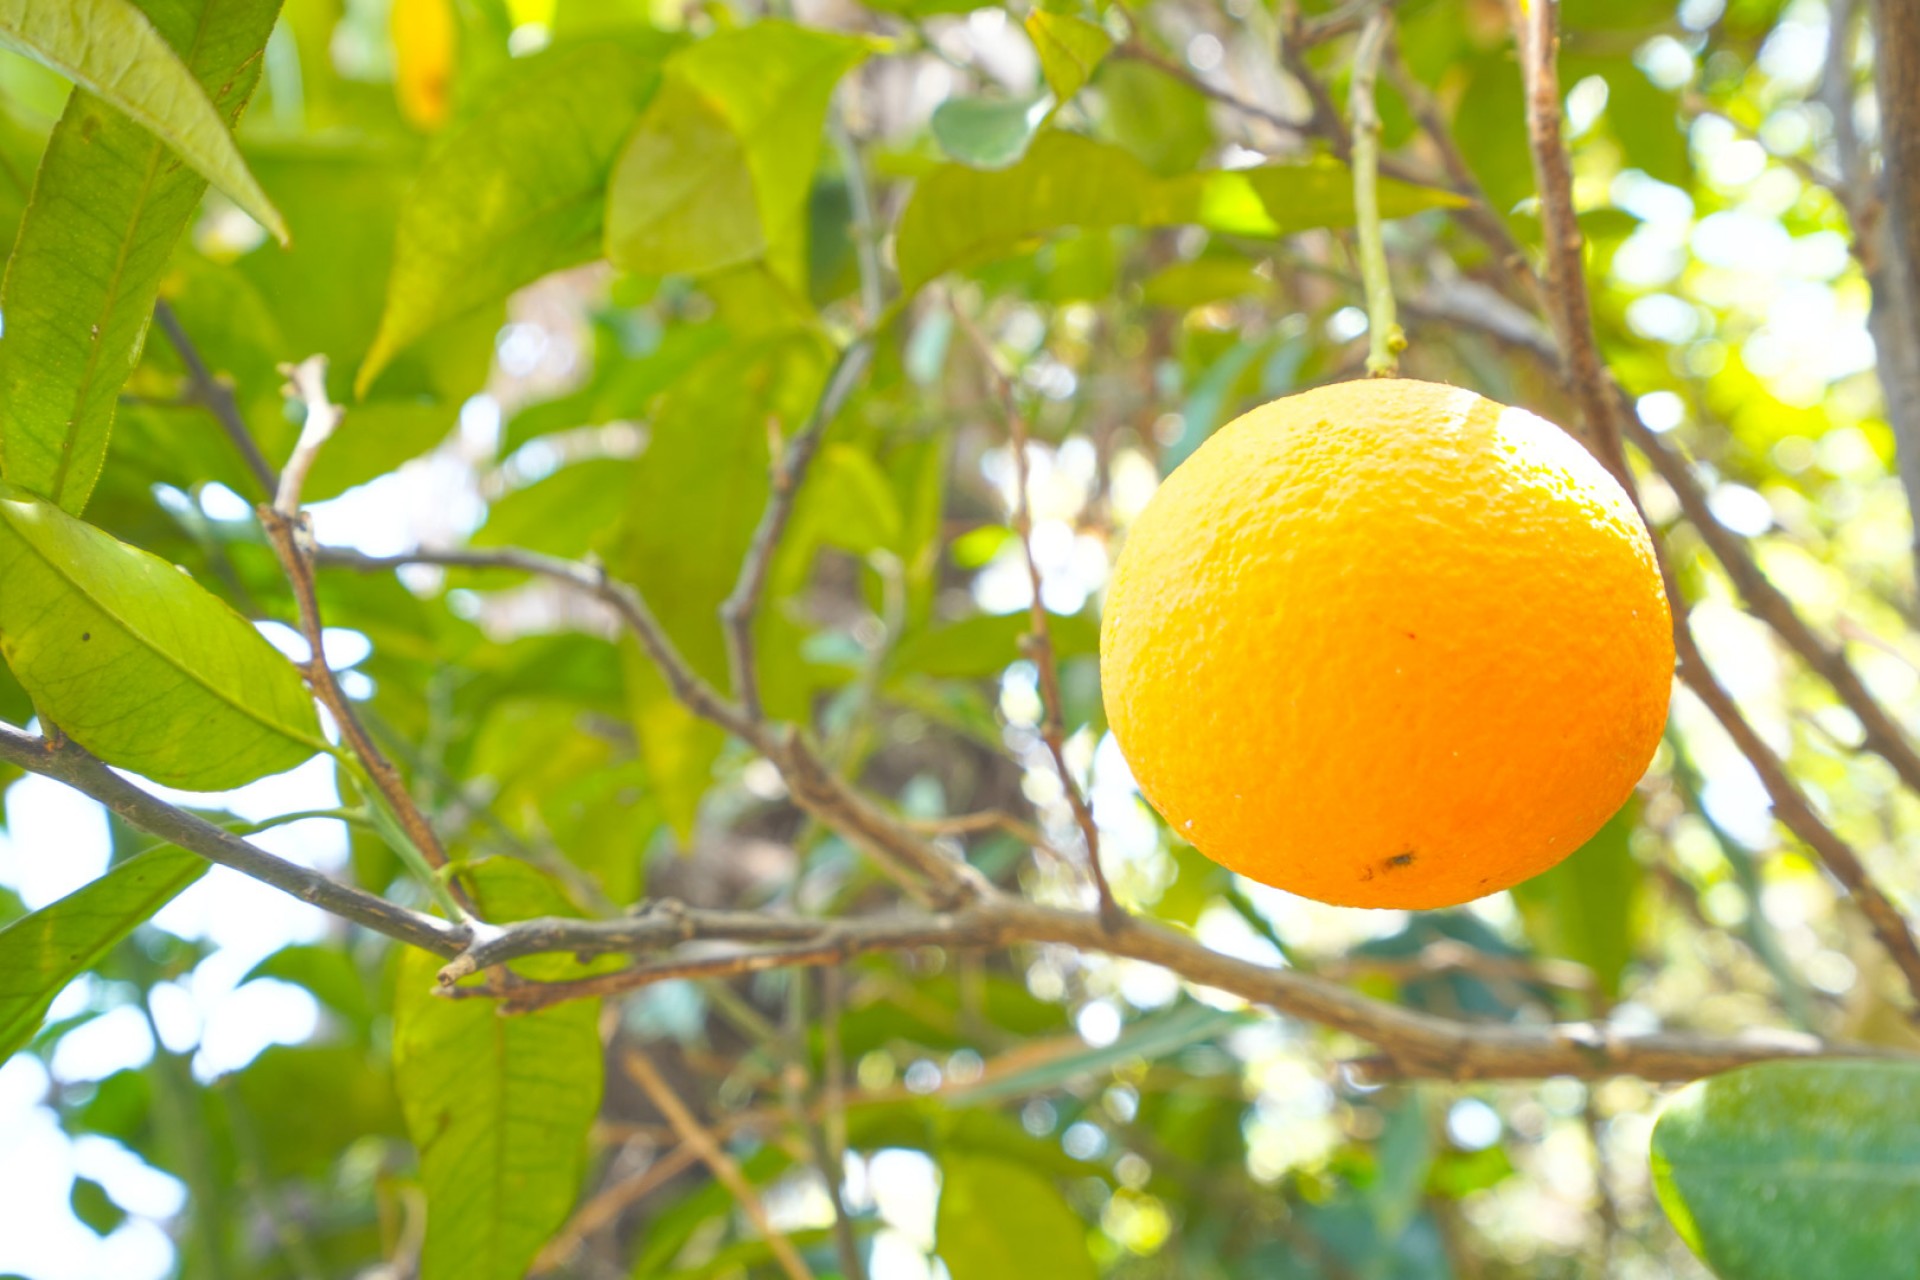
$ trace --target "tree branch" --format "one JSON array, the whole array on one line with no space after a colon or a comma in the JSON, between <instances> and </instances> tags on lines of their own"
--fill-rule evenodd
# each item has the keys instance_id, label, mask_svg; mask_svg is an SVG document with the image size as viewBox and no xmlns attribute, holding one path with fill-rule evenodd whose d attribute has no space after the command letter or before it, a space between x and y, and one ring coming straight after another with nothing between
<instances>
[{"instance_id":1,"label":"tree branch","mask_svg":"<svg viewBox=\"0 0 1920 1280\"><path fill-rule=\"evenodd\" d=\"M371 738L324 656L324 628L315 587L311 526L300 502L304 481L314 459L339 422L342 412L328 400L325 384L325 359L317 356L288 369L292 391L306 404L308 418L282 477L273 504L257 507L257 516L283 568L296 603L299 625L311 651L304 670L310 689L332 715L348 747L362 765L404 834L432 870L446 867L448 860L436 830L414 799L397 769ZM456 897L448 905L464 908L456 886L449 886Z\"/></svg>"},{"instance_id":2,"label":"tree branch","mask_svg":"<svg viewBox=\"0 0 1920 1280\"><path fill-rule=\"evenodd\" d=\"M1538 195L1549 286L1542 297L1569 373L1570 387L1581 412L1574 430L1584 445L1626 485L1631 484L1621 449L1619 427L1613 416L1616 403L1612 380L1599 355L1584 274L1583 243L1573 199L1571 160L1562 138L1562 106L1556 62L1558 0L1507 0L1522 64L1529 138Z\"/></svg>"},{"instance_id":3,"label":"tree branch","mask_svg":"<svg viewBox=\"0 0 1920 1280\"><path fill-rule=\"evenodd\" d=\"M1882 218L1871 188L1860 189L1852 211L1856 234L1864 249L1871 293L1869 329L1874 340L1885 411L1896 436L1898 470L1916 526L1914 556L1920 567L1920 11L1908 0L1872 0L1871 13L1875 65L1873 79L1878 103L1886 216ZM1827 86L1843 168L1853 172L1849 186L1869 181L1852 127L1853 89L1851 55L1853 44L1850 24L1831 31ZM1841 22L1850 16L1850 5L1834 11Z\"/></svg>"},{"instance_id":4,"label":"tree branch","mask_svg":"<svg viewBox=\"0 0 1920 1280\"><path fill-rule=\"evenodd\" d=\"M140 830L275 887L299 899L379 933L442 956L455 956L473 940L469 929L410 910L269 853L215 824L155 797L111 769L71 740L49 741L0 724L0 758L22 769L57 780L92 798Z\"/></svg>"},{"instance_id":5,"label":"tree branch","mask_svg":"<svg viewBox=\"0 0 1920 1280\"><path fill-rule=\"evenodd\" d=\"M774 466L769 497L732 590L720 608L733 692L747 718L757 721L763 718L755 661L752 631L773 561L808 470L825 433L863 377L872 358L874 339L871 332L861 335L841 349L806 425L790 440Z\"/></svg>"},{"instance_id":6,"label":"tree branch","mask_svg":"<svg viewBox=\"0 0 1920 1280\"><path fill-rule=\"evenodd\" d=\"M621 1055L622 1065L628 1076L645 1092L688 1148L692 1149L739 1204L789 1280L813 1280L813 1275L788 1238L774 1227L756 1190L710 1132L697 1120L645 1054L630 1049Z\"/></svg>"},{"instance_id":7,"label":"tree branch","mask_svg":"<svg viewBox=\"0 0 1920 1280\"><path fill-rule=\"evenodd\" d=\"M1085 846L1088 871L1095 887L1102 918L1117 928L1125 913L1115 901L1100 858L1100 834L1089 804L1066 758L1062 694L1048 616L1042 593L1043 578L1033 546L1028 449L1029 435L1027 420L1017 404L1014 382L973 320L957 304L949 306L994 383L1008 427L1014 467L1014 494L1010 519L1023 551L1030 591L1029 628L1022 647L1034 664L1043 707L1040 731Z\"/></svg>"},{"instance_id":8,"label":"tree branch","mask_svg":"<svg viewBox=\"0 0 1920 1280\"><path fill-rule=\"evenodd\" d=\"M1581 1023L1542 1028L1476 1024L1440 1018L1360 995L1320 977L1227 957L1153 922L1132 918L1116 933L1097 914L1044 907L996 894L957 913L825 920L659 906L627 921L539 919L491 927L477 939L471 929L408 910L267 853L232 834L143 791L70 742L55 745L0 725L0 759L73 786L147 833L186 848L384 935L454 959L447 972L459 975L512 958L552 952L590 957L618 952L647 953L690 939L763 942L784 938L789 944L630 969L569 983L522 983L510 994L525 1006L608 992L582 983L605 984L617 990L689 972L712 976L778 967L834 965L854 955L927 946L974 949L1050 943L1155 963L1187 980L1368 1041L1383 1051L1368 1069L1393 1075L1477 1079L1636 1074L1651 1079L1687 1079L1778 1056L1907 1056L1869 1047L1827 1044L1805 1037L1730 1040L1682 1034L1625 1035Z\"/></svg>"},{"instance_id":9,"label":"tree branch","mask_svg":"<svg viewBox=\"0 0 1920 1280\"><path fill-rule=\"evenodd\" d=\"M1475 1023L1438 1017L1358 994L1327 979L1288 969L1270 968L1213 951L1187 936L1135 916L1116 933L1093 912L1052 908L997 894L957 912L922 916L895 915L792 922L813 930L812 940L647 962L613 973L551 983L520 982L511 988L465 987L445 991L468 999L503 995L503 1012L524 1012L573 999L616 994L671 977L729 975L777 968L831 966L865 954L936 946L959 950L999 949L1019 945L1051 944L1154 963L1189 981L1355 1037L1379 1047L1368 1069L1381 1076L1466 1080L1633 1074L1656 1080L1683 1080L1774 1057L1879 1056L1910 1060L1914 1055L1872 1046L1834 1045L1784 1031L1734 1040L1679 1033L1630 1034L1587 1023L1532 1026ZM535 930L552 949L573 951L571 933L587 955L602 941L602 922L547 920L501 926L509 949L516 948L515 930ZM742 931L757 940L766 934L757 925Z\"/></svg>"},{"instance_id":10,"label":"tree branch","mask_svg":"<svg viewBox=\"0 0 1920 1280\"><path fill-rule=\"evenodd\" d=\"M867 852L907 890L940 906L954 906L979 892L986 883L972 867L953 859L880 810L832 772L797 730L753 718L702 680L679 653L637 590L608 576L604 569L520 550L419 552L375 558L354 551L328 548L316 552L321 563L372 572L414 563L527 572L550 578L599 599L613 609L662 672L675 696L690 710L754 746L778 768L794 802Z\"/></svg>"},{"instance_id":11,"label":"tree branch","mask_svg":"<svg viewBox=\"0 0 1920 1280\"><path fill-rule=\"evenodd\" d=\"M156 301L154 312L155 320L186 370L188 381L186 400L203 408L212 415L261 487L264 495L270 500L278 493L279 477L259 449L240 410L231 385L213 375L168 302Z\"/></svg>"}]
</instances>

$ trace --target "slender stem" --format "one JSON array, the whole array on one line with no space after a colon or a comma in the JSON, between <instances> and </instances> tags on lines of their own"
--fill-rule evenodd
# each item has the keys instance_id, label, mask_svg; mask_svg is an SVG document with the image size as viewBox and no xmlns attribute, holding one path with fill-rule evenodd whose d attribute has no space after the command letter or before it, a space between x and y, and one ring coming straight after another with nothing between
<instances>
[{"instance_id":1,"label":"slender stem","mask_svg":"<svg viewBox=\"0 0 1920 1280\"><path fill-rule=\"evenodd\" d=\"M613 1224L627 1208L645 1198L700 1160L693 1149L683 1143L655 1159L639 1174L610 1184L589 1198L537 1256L529 1269L529 1275L543 1275L559 1269L571 1260L587 1237Z\"/></svg>"},{"instance_id":2,"label":"slender stem","mask_svg":"<svg viewBox=\"0 0 1920 1280\"><path fill-rule=\"evenodd\" d=\"M139 830L271 885L324 910L378 932L442 956L454 956L473 940L468 929L407 909L262 850L236 834L155 797L111 769L71 740L49 741L0 724L0 758L25 770L55 779L95 799Z\"/></svg>"},{"instance_id":3,"label":"slender stem","mask_svg":"<svg viewBox=\"0 0 1920 1280\"><path fill-rule=\"evenodd\" d=\"M774 1227L760 1197L736 1162L726 1153L712 1133L703 1127L645 1054L630 1049L621 1055L622 1068L641 1088L687 1146L694 1151L740 1206L789 1280L813 1280L813 1275L790 1240Z\"/></svg>"},{"instance_id":4,"label":"slender stem","mask_svg":"<svg viewBox=\"0 0 1920 1280\"><path fill-rule=\"evenodd\" d=\"M1359 265L1365 289L1369 326L1368 374L1381 378L1397 375L1399 354L1406 344L1405 335L1398 322L1379 209L1378 180L1381 122L1374 97L1381 60L1392 21L1385 7L1376 7L1368 16L1355 49L1350 89L1351 159L1356 215Z\"/></svg>"},{"instance_id":5,"label":"slender stem","mask_svg":"<svg viewBox=\"0 0 1920 1280\"><path fill-rule=\"evenodd\" d=\"M841 161L850 202L853 244L855 249L864 327L870 331L879 324L885 308L886 280L879 244L884 232L877 220L874 200L858 141L851 132L843 111L835 115L830 124L831 136Z\"/></svg>"},{"instance_id":6,"label":"slender stem","mask_svg":"<svg viewBox=\"0 0 1920 1280\"><path fill-rule=\"evenodd\" d=\"M733 588L720 608L733 693L747 718L756 722L763 719L752 632L775 555L793 512L799 491L826 431L858 385L872 359L874 338L865 333L840 350L810 417L775 462L770 494Z\"/></svg>"},{"instance_id":7,"label":"slender stem","mask_svg":"<svg viewBox=\"0 0 1920 1280\"><path fill-rule=\"evenodd\" d=\"M169 304L163 300L155 303L155 321L174 349L188 375L187 401L206 409L215 419L268 498L272 498L279 489L279 478L256 444L241 412L231 386L213 375Z\"/></svg>"},{"instance_id":8,"label":"slender stem","mask_svg":"<svg viewBox=\"0 0 1920 1280\"><path fill-rule=\"evenodd\" d=\"M952 305L953 314L979 356L995 385L1008 427L1015 474L1011 521L1023 551L1029 586L1029 629L1022 646L1034 665L1042 703L1041 734L1085 846L1089 874L1096 890L1102 919L1115 929L1122 927L1128 918L1113 896L1100 859L1100 833L1090 805L1066 757L1063 702L1049 620L1043 597L1043 578L1033 544L1028 450L1030 437L1027 421L1017 403L1013 379L1001 366L987 338L960 307Z\"/></svg>"},{"instance_id":9,"label":"slender stem","mask_svg":"<svg viewBox=\"0 0 1920 1280\"><path fill-rule=\"evenodd\" d=\"M1582 411L1572 431L1629 489L1633 485L1622 454L1613 379L1600 358L1584 273L1584 241L1574 205L1571 159L1562 138L1562 100L1558 76L1558 0L1507 0L1522 66L1529 141L1537 187L1548 283L1543 299L1569 373L1569 386Z\"/></svg>"}]
</instances>

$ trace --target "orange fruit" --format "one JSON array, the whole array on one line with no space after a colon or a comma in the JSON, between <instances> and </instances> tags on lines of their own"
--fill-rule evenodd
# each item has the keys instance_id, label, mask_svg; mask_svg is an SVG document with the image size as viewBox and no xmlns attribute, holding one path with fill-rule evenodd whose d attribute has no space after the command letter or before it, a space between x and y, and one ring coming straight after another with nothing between
<instances>
[{"instance_id":1,"label":"orange fruit","mask_svg":"<svg viewBox=\"0 0 1920 1280\"><path fill-rule=\"evenodd\" d=\"M1368 380L1330 386L1263 405L1222 428L1166 479L1130 531L1108 587L1101 636L1101 674L1108 721L1144 795L1204 855L1249 878L1334 905L1410 908L1449 906L1500 890L1548 869L1586 841L1629 796L1659 743L1665 721L1674 657L1669 609L1648 533L1619 483L1573 439L1545 420L1459 388L1411 380Z\"/></svg>"}]
</instances>

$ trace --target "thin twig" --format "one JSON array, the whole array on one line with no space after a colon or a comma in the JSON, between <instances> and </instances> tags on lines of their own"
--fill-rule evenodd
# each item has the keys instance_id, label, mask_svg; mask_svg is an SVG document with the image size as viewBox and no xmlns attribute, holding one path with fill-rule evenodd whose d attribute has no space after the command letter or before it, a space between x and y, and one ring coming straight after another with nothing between
<instances>
[{"instance_id":1,"label":"thin twig","mask_svg":"<svg viewBox=\"0 0 1920 1280\"><path fill-rule=\"evenodd\" d=\"M614 610L664 676L675 697L696 714L738 736L762 752L778 768L794 802L873 856L879 865L911 894L948 907L967 901L986 887L979 873L900 825L831 771L819 755L796 731L754 719L707 684L682 657L637 590L610 577L603 568L514 549L495 551L418 551L390 557L372 557L346 549L328 548L317 551L319 562L366 572L417 564L518 571L546 576L600 600Z\"/></svg>"},{"instance_id":2,"label":"thin twig","mask_svg":"<svg viewBox=\"0 0 1920 1280\"><path fill-rule=\"evenodd\" d=\"M1043 577L1033 545L1028 448L1029 434L1026 417L1018 405L1013 380L971 317L950 299L950 308L996 386L1009 431L1014 468L1014 490L1010 520L1023 550L1030 590L1029 630L1021 646L1034 665L1043 707L1040 731L1084 844L1089 873L1097 893L1101 917L1117 930L1128 918L1115 899L1101 863L1099 830L1089 803L1066 757L1063 701L1049 619L1043 596Z\"/></svg>"},{"instance_id":3,"label":"thin twig","mask_svg":"<svg viewBox=\"0 0 1920 1280\"><path fill-rule=\"evenodd\" d=\"M541 1275L566 1265L580 1249L585 1239L615 1222L626 1209L662 1187L700 1159L694 1149L683 1143L655 1159L639 1174L609 1184L587 1200L540 1252L529 1267L529 1275Z\"/></svg>"},{"instance_id":4,"label":"thin twig","mask_svg":"<svg viewBox=\"0 0 1920 1280\"><path fill-rule=\"evenodd\" d=\"M1586 447L1626 485L1632 484L1625 465L1615 413L1614 384L1599 355L1584 274L1583 241L1573 201L1571 161L1562 137L1562 104L1557 67L1558 38L1557 25L1558 0L1507 0L1522 63L1528 133L1536 180L1549 287L1542 297L1570 374L1570 386L1581 413L1574 430Z\"/></svg>"},{"instance_id":5,"label":"thin twig","mask_svg":"<svg viewBox=\"0 0 1920 1280\"><path fill-rule=\"evenodd\" d=\"M326 358L316 356L285 369L290 379L289 392L302 400L308 417L284 471L273 504L257 507L257 515L287 578L296 603L299 627L311 651L302 671L315 697L328 709L350 751L364 769L403 834L434 872L449 862L434 826L418 805L397 769L368 733L326 659L324 651L324 626L316 592L311 524L300 502L305 479L317 455L338 425L343 412L331 402L325 386ZM451 909L470 910L457 884L445 885L432 878L429 884Z\"/></svg>"},{"instance_id":6,"label":"thin twig","mask_svg":"<svg viewBox=\"0 0 1920 1280\"><path fill-rule=\"evenodd\" d=\"M831 136L840 158L849 197L852 236L863 312L863 329L871 330L881 322L885 306L886 280L879 244L884 232L876 217L873 195L859 146L846 121L844 111L835 114L830 123ZM841 93L849 92L844 84Z\"/></svg>"},{"instance_id":7,"label":"thin twig","mask_svg":"<svg viewBox=\"0 0 1920 1280\"><path fill-rule=\"evenodd\" d=\"M832 1232L844 1280L867 1280L857 1235L844 1192L844 1141L836 1144L828 1134L828 1123L811 1092L809 1018L806 1003L810 974L802 968L789 975L786 1037L788 1058L780 1076L785 1102L794 1127L799 1131L810 1161L820 1173L833 1213ZM834 975L838 970L829 967L822 970L823 975Z\"/></svg>"},{"instance_id":8,"label":"thin twig","mask_svg":"<svg viewBox=\"0 0 1920 1280\"><path fill-rule=\"evenodd\" d=\"M1375 9L1391 10L1397 0L1350 0L1342 7L1319 17L1300 22L1297 38L1302 48L1309 48L1349 33L1361 27Z\"/></svg>"},{"instance_id":9,"label":"thin twig","mask_svg":"<svg viewBox=\"0 0 1920 1280\"><path fill-rule=\"evenodd\" d=\"M1316 966L1315 975L1334 980L1369 974L1403 981L1458 973L1493 980L1518 982L1579 992L1591 997L1596 989L1596 978L1588 967L1570 961L1547 958L1499 955L1448 938L1432 943L1410 957L1350 957L1335 964Z\"/></svg>"},{"instance_id":10,"label":"thin twig","mask_svg":"<svg viewBox=\"0 0 1920 1280\"><path fill-rule=\"evenodd\" d=\"M1895 717L1873 696L1840 645L1820 637L1755 561L1743 541L1715 516L1706 494L1687 462L1629 411L1622 410L1621 421L1626 424L1629 438L1673 491L1687 520L1697 529L1734 584L1750 612L1767 623L1833 690L1860 722L1865 746L1883 758L1911 791L1920 796L1920 755Z\"/></svg>"},{"instance_id":11,"label":"thin twig","mask_svg":"<svg viewBox=\"0 0 1920 1280\"><path fill-rule=\"evenodd\" d=\"M412 911L264 851L237 835L155 797L111 769L70 739L48 741L0 724L0 758L22 769L57 780L96 800L137 829L272 886L344 919L442 956L454 956L469 944L473 937L467 928Z\"/></svg>"},{"instance_id":12,"label":"thin twig","mask_svg":"<svg viewBox=\"0 0 1920 1280\"><path fill-rule=\"evenodd\" d=\"M720 607L733 693L747 719L757 722L763 718L754 653L753 628L774 559L806 474L827 430L864 375L873 355L874 338L867 332L841 348L808 420L774 462L769 496L732 590Z\"/></svg>"},{"instance_id":13,"label":"thin twig","mask_svg":"<svg viewBox=\"0 0 1920 1280\"><path fill-rule=\"evenodd\" d=\"M1142 43L1137 36L1114 47L1109 56L1149 66L1196 92L1228 107L1238 114L1262 122L1288 138L1304 140L1311 134L1309 126L1289 118L1205 80L1184 66Z\"/></svg>"},{"instance_id":14,"label":"thin twig","mask_svg":"<svg viewBox=\"0 0 1920 1280\"><path fill-rule=\"evenodd\" d=\"M188 388L185 401L203 408L212 415L261 487L263 495L270 499L278 492L279 478L258 447L241 412L231 384L214 376L168 302L161 300L155 303L155 320L187 372Z\"/></svg>"},{"instance_id":15,"label":"thin twig","mask_svg":"<svg viewBox=\"0 0 1920 1280\"><path fill-rule=\"evenodd\" d=\"M326 385L327 361L324 356L316 355L296 364L282 366L280 371L288 377L287 394L299 400L304 407L305 421L274 494L273 509L284 517L292 520L299 513L306 478L321 449L337 428L344 412L331 401Z\"/></svg>"},{"instance_id":16,"label":"thin twig","mask_svg":"<svg viewBox=\"0 0 1920 1280\"><path fill-rule=\"evenodd\" d=\"M1453 218L1487 245L1502 276L1518 285L1521 295L1537 304L1540 300L1540 283L1525 253L1502 216L1492 206L1491 201L1453 135L1451 126L1431 91L1407 68L1396 38L1387 50L1386 67L1393 85L1438 154L1454 190L1468 199L1468 205L1453 211Z\"/></svg>"},{"instance_id":17,"label":"thin twig","mask_svg":"<svg viewBox=\"0 0 1920 1280\"><path fill-rule=\"evenodd\" d=\"M1907 1011L1910 1018L1920 1022L1920 950L1907 919L1873 880L1855 850L1823 820L1777 756L1756 731L1702 657L1676 595L1676 644L1682 679L1721 724L1763 781L1778 819L1813 850L1848 893L1903 976L1917 1003Z\"/></svg>"},{"instance_id":18,"label":"thin twig","mask_svg":"<svg viewBox=\"0 0 1920 1280\"><path fill-rule=\"evenodd\" d=\"M1375 96L1380 60L1392 25L1389 13L1382 7L1375 7L1368 15L1354 53L1350 88L1351 158L1359 265L1365 290L1369 327L1368 373L1379 378L1397 375L1399 354L1405 346L1405 336L1397 320L1391 277L1384 244L1377 188L1381 127Z\"/></svg>"},{"instance_id":19,"label":"thin twig","mask_svg":"<svg viewBox=\"0 0 1920 1280\"><path fill-rule=\"evenodd\" d=\"M624 1070L642 1089L687 1146L705 1163L717 1181L728 1190L768 1247L788 1280L813 1280L812 1273L788 1238L774 1227L756 1190L710 1132L699 1122L644 1053L629 1049L620 1056Z\"/></svg>"}]
</instances>

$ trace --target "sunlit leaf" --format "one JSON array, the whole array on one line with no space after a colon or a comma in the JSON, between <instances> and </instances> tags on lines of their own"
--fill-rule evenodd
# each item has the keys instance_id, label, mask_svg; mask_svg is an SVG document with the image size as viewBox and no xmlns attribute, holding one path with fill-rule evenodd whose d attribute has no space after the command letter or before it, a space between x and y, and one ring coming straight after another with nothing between
<instances>
[{"instance_id":1,"label":"sunlit leaf","mask_svg":"<svg viewBox=\"0 0 1920 1280\"><path fill-rule=\"evenodd\" d=\"M0 0L0 28L66 53L61 64L83 87L74 92L44 154L0 295L5 324L0 340L0 476L77 514L85 508L106 456L117 396L139 357L159 285L174 245L194 214L210 176L252 212L284 235L284 225L243 165L227 130L248 103L259 74L260 52L274 22L279 0L200 0L151 6L159 29L124 0L80 0L72 5L34 0ZM195 167L182 167L170 149L183 147Z\"/></svg>"},{"instance_id":2,"label":"sunlit leaf","mask_svg":"<svg viewBox=\"0 0 1920 1280\"><path fill-rule=\"evenodd\" d=\"M707 679L725 685L728 675L718 610L732 587L771 488L769 476L769 423L784 436L801 428L827 374L828 352L812 334L790 334L724 350L702 362L661 398L647 447L632 466L626 514L608 556L622 577L640 587L684 655ZM723 736L679 705L652 664L630 652L628 690L640 748L669 823L684 836L690 832L699 797L706 791ZM804 705L796 641L768 642L788 622L774 604L760 611L761 684L768 703L789 715Z\"/></svg>"},{"instance_id":3,"label":"sunlit leaf","mask_svg":"<svg viewBox=\"0 0 1920 1280\"><path fill-rule=\"evenodd\" d=\"M1894 1276L1911 1269L1920 1240L1920 1067L1897 1062L1769 1062L1694 1083L1668 1101L1652 1133L1652 1169L1658 1198L1683 1240L1724 1280L1798 1280L1809 1275Z\"/></svg>"},{"instance_id":4,"label":"sunlit leaf","mask_svg":"<svg viewBox=\"0 0 1920 1280\"><path fill-rule=\"evenodd\" d=\"M128 859L73 893L0 929L0 1062L34 1037L49 1004L69 983L95 965L112 947L203 874L209 865L203 858L169 845Z\"/></svg>"},{"instance_id":5,"label":"sunlit leaf","mask_svg":"<svg viewBox=\"0 0 1920 1280\"><path fill-rule=\"evenodd\" d=\"M1087 1227L1069 1207L1052 1181L1022 1164L987 1156L951 1155L941 1159L942 1182L936 1228L936 1247L953 1280L999 1280L1018 1275L1045 1276L1053 1280L1092 1280L1098 1273L1088 1248Z\"/></svg>"},{"instance_id":6,"label":"sunlit leaf","mask_svg":"<svg viewBox=\"0 0 1920 1280\"><path fill-rule=\"evenodd\" d=\"M84 91L148 131L275 234L285 239L285 226L249 172L234 142L229 128L250 91L259 51L278 7L278 0L204 0L177 5L125 0L0 0L0 40L58 70ZM156 177L163 162L155 159L149 166ZM237 80L247 81L247 87L234 94ZM185 62L176 50L191 50Z\"/></svg>"},{"instance_id":7,"label":"sunlit leaf","mask_svg":"<svg viewBox=\"0 0 1920 1280\"><path fill-rule=\"evenodd\" d=\"M1035 7L1025 20L1025 27L1039 54L1043 73L1056 98L1063 103L1073 98L1092 76L1101 61L1113 47L1113 39L1100 26L1069 14L1059 13Z\"/></svg>"},{"instance_id":8,"label":"sunlit leaf","mask_svg":"<svg viewBox=\"0 0 1920 1280\"><path fill-rule=\"evenodd\" d=\"M600 252L607 183L623 141L659 84L659 62L671 45L666 37L588 43L544 52L496 78L485 101L444 138L418 174L402 206L392 273L377 338L356 379L363 392L396 353L447 321L471 312L550 272L590 260Z\"/></svg>"},{"instance_id":9,"label":"sunlit leaf","mask_svg":"<svg viewBox=\"0 0 1920 1280\"><path fill-rule=\"evenodd\" d=\"M168 785L197 790L222 790L295 766L325 747L314 708L298 673L244 618L170 564L67 515L50 504L0 485L0 651L44 718L103 759Z\"/></svg>"},{"instance_id":10,"label":"sunlit leaf","mask_svg":"<svg viewBox=\"0 0 1920 1280\"><path fill-rule=\"evenodd\" d=\"M997 172L945 164L921 179L896 232L902 285L911 291L948 270L961 269L1010 254L1041 235L1066 228L1149 227L1196 224L1240 236L1272 237L1320 226L1345 225L1353 220L1351 181L1344 166L1330 159L1236 171L1213 170L1161 179L1125 150L1070 133L1050 130L1037 136L1019 163ZM1425 208L1458 203L1458 197L1441 190L1383 181L1380 200L1383 217L1396 217Z\"/></svg>"},{"instance_id":11,"label":"sunlit leaf","mask_svg":"<svg viewBox=\"0 0 1920 1280\"><path fill-rule=\"evenodd\" d=\"M715 35L676 55L668 65L665 85L644 113L620 157L610 188L606 238L608 255L617 264L636 271L704 273L766 257L783 279L796 286L803 281L805 200L820 148L823 121L833 87L870 49L865 41L774 20Z\"/></svg>"},{"instance_id":12,"label":"sunlit leaf","mask_svg":"<svg viewBox=\"0 0 1920 1280\"><path fill-rule=\"evenodd\" d=\"M603 1076L597 1001L577 1001L528 1015L502 1018L488 1001L445 999L433 994L439 958L411 949L402 955L394 1000L394 1072L408 1131L418 1149L428 1211L421 1280L518 1280L539 1248L567 1216L584 1170L587 1133L599 1105ZM565 901L529 867L496 859L477 868L481 906L496 921L569 912Z\"/></svg>"},{"instance_id":13,"label":"sunlit leaf","mask_svg":"<svg viewBox=\"0 0 1920 1280\"><path fill-rule=\"evenodd\" d=\"M890 666L895 671L941 677L981 677L994 675L1021 657L1020 638L1031 631L1031 619L1025 611L1013 614L981 615L929 629L905 638L894 652ZM1054 654L1061 659L1092 654L1098 650L1098 627L1095 621L1082 615L1054 615L1048 620Z\"/></svg>"}]
</instances>

